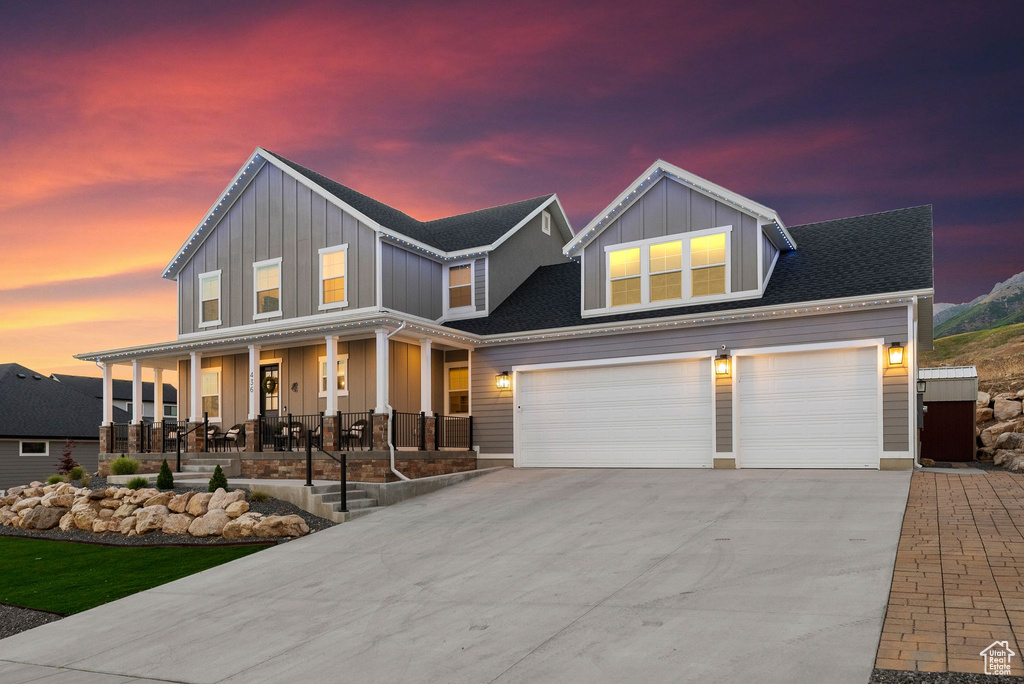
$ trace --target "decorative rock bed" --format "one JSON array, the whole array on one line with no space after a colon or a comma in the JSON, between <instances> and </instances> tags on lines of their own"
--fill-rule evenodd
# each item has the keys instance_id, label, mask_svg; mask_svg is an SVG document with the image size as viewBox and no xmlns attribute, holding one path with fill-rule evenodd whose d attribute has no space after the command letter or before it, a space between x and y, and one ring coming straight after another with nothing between
<instances>
[{"instance_id":1,"label":"decorative rock bed","mask_svg":"<svg viewBox=\"0 0 1024 684\"><path fill-rule=\"evenodd\" d=\"M244 489L228 492L221 488L212 493L193 491L178 492L146 488L135 490L124 487L78 488L69 483L46 485L35 481L29 485L11 488L0 500L0 525L31 531L43 531L57 528L63 531L79 530L99 535L114 534L130 537L155 533L203 538L215 537L227 539L300 537L310 532L306 521L299 515L265 515L251 510Z\"/></svg>"},{"instance_id":2,"label":"decorative rock bed","mask_svg":"<svg viewBox=\"0 0 1024 684\"><path fill-rule=\"evenodd\" d=\"M1024 390L1015 392L1003 392L995 394L982 391L978 393L976 405L976 433L979 448L977 456L979 460L991 459L996 466L1001 466L1013 471L1024 471L1024 417L1022 417L1022 399L1024 399Z\"/></svg>"}]
</instances>

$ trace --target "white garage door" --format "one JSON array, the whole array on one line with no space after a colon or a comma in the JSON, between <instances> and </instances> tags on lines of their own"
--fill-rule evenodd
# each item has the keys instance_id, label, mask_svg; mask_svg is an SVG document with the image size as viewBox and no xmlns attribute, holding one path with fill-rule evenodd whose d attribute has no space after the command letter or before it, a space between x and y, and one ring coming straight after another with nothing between
<instances>
[{"instance_id":1,"label":"white garage door","mask_svg":"<svg viewBox=\"0 0 1024 684\"><path fill-rule=\"evenodd\" d=\"M711 359L700 359L638 364L527 371L517 374L516 398L518 425L518 465L548 467L712 467L712 447Z\"/></svg>"},{"instance_id":2,"label":"white garage door","mask_svg":"<svg viewBox=\"0 0 1024 684\"><path fill-rule=\"evenodd\" d=\"M878 468L880 452L880 415L877 347L739 357L737 375L738 427L737 466L744 467Z\"/></svg>"}]
</instances>

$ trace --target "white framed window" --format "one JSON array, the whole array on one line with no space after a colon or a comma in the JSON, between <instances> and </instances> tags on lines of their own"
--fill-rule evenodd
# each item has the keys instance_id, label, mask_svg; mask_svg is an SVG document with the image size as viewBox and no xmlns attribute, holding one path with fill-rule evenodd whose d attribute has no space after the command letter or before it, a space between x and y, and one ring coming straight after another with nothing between
<instances>
[{"instance_id":1,"label":"white framed window","mask_svg":"<svg viewBox=\"0 0 1024 684\"><path fill-rule=\"evenodd\" d=\"M467 363L459 362L445 365L445 415L469 415L469 367Z\"/></svg>"},{"instance_id":2,"label":"white framed window","mask_svg":"<svg viewBox=\"0 0 1024 684\"><path fill-rule=\"evenodd\" d=\"M221 325L221 270L204 273L198 275L200 314L199 328Z\"/></svg>"},{"instance_id":3,"label":"white framed window","mask_svg":"<svg viewBox=\"0 0 1024 684\"><path fill-rule=\"evenodd\" d=\"M164 416L169 417L176 418L178 414L177 413L177 405L164 405Z\"/></svg>"},{"instance_id":4,"label":"white framed window","mask_svg":"<svg viewBox=\"0 0 1024 684\"><path fill-rule=\"evenodd\" d=\"M132 413L133 411L133 402L127 402L125 406L125 411L129 412L127 413Z\"/></svg>"},{"instance_id":5,"label":"white framed window","mask_svg":"<svg viewBox=\"0 0 1024 684\"><path fill-rule=\"evenodd\" d=\"M23 440L19 442L19 454L22 456L49 456L49 445L48 441L41 440L37 441Z\"/></svg>"},{"instance_id":6,"label":"white framed window","mask_svg":"<svg viewBox=\"0 0 1024 684\"><path fill-rule=\"evenodd\" d=\"M473 309L475 300L474 281L474 262L465 263L447 266L446 309L450 311L461 311Z\"/></svg>"},{"instance_id":7,"label":"white framed window","mask_svg":"<svg viewBox=\"0 0 1024 684\"><path fill-rule=\"evenodd\" d=\"M680 235L656 238L606 247L606 293L607 309L639 309L726 297L731 294L729 264L731 225Z\"/></svg>"},{"instance_id":8,"label":"white framed window","mask_svg":"<svg viewBox=\"0 0 1024 684\"><path fill-rule=\"evenodd\" d=\"M282 258L278 258L255 262L253 266L254 274L253 278L254 294L254 319L264 319L282 315L281 302L281 266Z\"/></svg>"},{"instance_id":9,"label":"white framed window","mask_svg":"<svg viewBox=\"0 0 1024 684\"><path fill-rule=\"evenodd\" d=\"M541 228L543 233L546 235L551 235L551 227L552 219L551 214L547 211L543 211L542 214Z\"/></svg>"},{"instance_id":10,"label":"white framed window","mask_svg":"<svg viewBox=\"0 0 1024 684\"><path fill-rule=\"evenodd\" d=\"M336 386L337 396L346 396L349 394L347 386L347 368L348 354L338 354L334 385ZM318 361L319 375L319 381L318 385L319 397L326 397L329 381L328 377L327 356L320 356Z\"/></svg>"},{"instance_id":11,"label":"white framed window","mask_svg":"<svg viewBox=\"0 0 1024 684\"><path fill-rule=\"evenodd\" d=\"M202 413L206 414L210 422L220 422L221 418L221 372L219 368L202 368L200 375L200 381Z\"/></svg>"},{"instance_id":12,"label":"white framed window","mask_svg":"<svg viewBox=\"0 0 1024 684\"><path fill-rule=\"evenodd\" d=\"M320 297L319 310L326 310L345 307L348 305L347 288L347 244L319 249Z\"/></svg>"}]
</instances>

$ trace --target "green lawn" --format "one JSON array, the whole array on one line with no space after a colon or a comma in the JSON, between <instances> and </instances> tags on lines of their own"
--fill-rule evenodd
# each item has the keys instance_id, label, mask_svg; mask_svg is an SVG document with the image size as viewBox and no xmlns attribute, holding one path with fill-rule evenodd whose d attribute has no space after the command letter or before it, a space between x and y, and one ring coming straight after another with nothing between
<instances>
[{"instance_id":1,"label":"green lawn","mask_svg":"<svg viewBox=\"0 0 1024 684\"><path fill-rule=\"evenodd\" d=\"M128 547L106 546L14 537L0 537L0 602L66 614L76 613L189 575L256 552L268 547L253 545L177 547Z\"/></svg>"}]
</instances>

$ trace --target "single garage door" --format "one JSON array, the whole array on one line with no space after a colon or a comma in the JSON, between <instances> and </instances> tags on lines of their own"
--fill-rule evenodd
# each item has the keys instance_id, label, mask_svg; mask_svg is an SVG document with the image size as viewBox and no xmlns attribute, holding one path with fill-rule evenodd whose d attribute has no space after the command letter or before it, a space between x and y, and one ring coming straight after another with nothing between
<instances>
[{"instance_id":1,"label":"single garage door","mask_svg":"<svg viewBox=\"0 0 1024 684\"><path fill-rule=\"evenodd\" d=\"M532 467L712 467L712 439L711 360L706 358L637 364L596 366L521 372L517 374L516 400L518 424L518 466Z\"/></svg>"},{"instance_id":2,"label":"single garage door","mask_svg":"<svg viewBox=\"0 0 1024 684\"><path fill-rule=\"evenodd\" d=\"M876 347L738 357L737 375L738 429L737 462L738 467L878 468L880 452L880 422L878 352Z\"/></svg>"}]
</instances>

